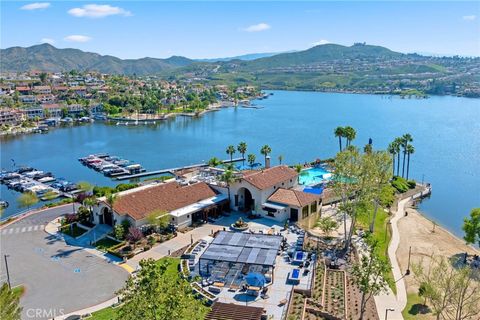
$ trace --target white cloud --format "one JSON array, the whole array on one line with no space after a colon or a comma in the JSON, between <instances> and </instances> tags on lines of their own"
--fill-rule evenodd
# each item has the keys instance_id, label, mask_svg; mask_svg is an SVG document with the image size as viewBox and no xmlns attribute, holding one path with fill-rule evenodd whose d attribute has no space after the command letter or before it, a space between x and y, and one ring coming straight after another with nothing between
<instances>
[{"instance_id":1,"label":"white cloud","mask_svg":"<svg viewBox=\"0 0 480 320\"><path fill-rule=\"evenodd\" d=\"M55 40L50 38L43 38L39 41L42 43L47 43L53 45L55 42Z\"/></svg>"},{"instance_id":2,"label":"white cloud","mask_svg":"<svg viewBox=\"0 0 480 320\"><path fill-rule=\"evenodd\" d=\"M330 41L323 39L322 40L312 43L313 46L323 45L325 44L329 44L330 42Z\"/></svg>"},{"instance_id":3,"label":"white cloud","mask_svg":"<svg viewBox=\"0 0 480 320\"><path fill-rule=\"evenodd\" d=\"M466 15L462 17L463 20L468 21L472 21L476 20L476 16L474 15Z\"/></svg>"},{"instance_id":4,"label":"white cloud","mask_svg":"<svg viewBox=\"0 0 480 320\"><path fill-rule=\"evenodd\" d=\"M66 37L65 36L64 40L70 42L78 42L82 43L90 41L92 38L88 36L82 35L70 35Z\"/></svg>"},{"instance_id":5,"label":"white cloud","mask_svg":"<svg viewBox=\"0 0 480 320\"><path fill-rule=\"evenodd\" d=\"M47 2L43 2L41 3L32 3L25 5L20 8L22 10L30 10L45 9L49 7L50 5L51 4Z\"/></svg>"},{"instance_id":6,"label":"white cloud","mask_svg":"<svg viewBox=\"0 0 480 320\"><path fill-rule=\"evenodd\" d=\"M247 32L258 32L267 30L271 28L271 26L265 23L258 23L260 24L251 25L246 28L242 29Z\"/></svg>"},{"instance_id":7,"label":"white cloud","mask_svg":"<svg viewBox=\"0 0 480 320\"><path fill-rule=\"evenodd\" d=\"M73 8L68 11L69 14L78 17L100 18L109 16L113 15L132 16L131 12L119 7L109 6L111 5L105 5L89 4L84 6L81 8Z\"/></svg>"}]
</instances>

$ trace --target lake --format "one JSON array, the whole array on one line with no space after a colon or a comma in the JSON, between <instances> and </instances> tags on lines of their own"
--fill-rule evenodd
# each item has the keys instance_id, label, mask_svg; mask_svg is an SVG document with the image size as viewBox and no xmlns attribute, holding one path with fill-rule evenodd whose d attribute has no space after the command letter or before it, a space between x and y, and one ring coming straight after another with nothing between
<instances>
[{"instance_id":1,"label":"lake","mask_svg":"<svg viewBox=\"0 0 480 320\"><path fill-rule=\"evenodd\" d=\"M134 160L150 170L180 166L202 162L214 156L224 159L228 158L225 149L228 144L236 145L242 140L248 143L248 153L256 153L258 162L264 162L259 150L263 144L271 145L273 165L278 163L277 158L280 153L284 158L284 163L294 164L321 158L332 158L338 150L338 139L333 136L334 127L349 125L357 130L356 146L364 146L372 137L374 148L383 149L396 137L406 133L412 134L416 152L411 156L410 177L432 183L433 191L432 196L421 204L420 209L428 216L455 233L461 235L461 223L472 208L480 206L480 100L452 97L431 97L427 99L403 99L385 96L283 91L273 91L274 95L265 100L255 101L263 109L231 108L205 114L199 118L178 117L153 126L119 126L97 123L76 127L58 128L45 135L26 135L1 140L1 165L3 169L12 169L12 159L19 165L28 165L46 171L51 171L57 177L63 177L71 181L87 181L99 185L115 185L113 181L94 171L81 165L77 159L92 153L105 152ZM1 186L1 199L9 201L10 207L3 213L7 216L19 211L15 199L19 194Z\"/></svg>"}]
</instances>

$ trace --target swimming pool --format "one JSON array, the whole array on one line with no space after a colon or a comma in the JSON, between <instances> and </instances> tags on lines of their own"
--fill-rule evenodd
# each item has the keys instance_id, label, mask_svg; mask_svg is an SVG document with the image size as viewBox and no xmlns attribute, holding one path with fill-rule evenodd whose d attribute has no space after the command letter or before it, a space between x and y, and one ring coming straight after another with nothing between
<instances>
[{"instance_id":1,"label":"swimming pool","mask_svg":"<svg viewBox=\"0 0 480 320\"><path fill-rule=\"evenodd\" d=\"M315 167L317 168L306 169L308 170L303 170L300 174L299 180L300 184L308 186L320 184L321 183L325 180L330 180L331 178L331 173L323 168L319 167Z\"/></svg>"}]
</instances>

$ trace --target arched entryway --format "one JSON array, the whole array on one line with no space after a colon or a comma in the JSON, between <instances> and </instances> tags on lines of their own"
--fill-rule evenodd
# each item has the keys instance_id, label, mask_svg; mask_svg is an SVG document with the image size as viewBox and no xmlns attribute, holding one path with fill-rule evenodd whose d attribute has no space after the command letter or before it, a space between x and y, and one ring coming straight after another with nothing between
<instances>
[{"instance_id":1,"label":"arched entryway","mask_svg":"<svg viewBox=\"0 0 480 320\"><path fill-rule=\"evenodd\" d=\"M105 206L102 210L102 214L100 216L100 224L106 224L112 226L113 226L113 214L110 208L106 207Z\"/></svg>"},{"instance_id":2,"label":"arched entryway","mask_svg":"<svg viewBox=\"0 0 480 320\"><path fill-rule=\"evenodd\" d=\"M240 188L238 192L239 202L238 206L240 211L248 212L254 209L255 205L254 200L252 194L247 188L243 187L241 188Z\"/></svg>"}]
</instances>

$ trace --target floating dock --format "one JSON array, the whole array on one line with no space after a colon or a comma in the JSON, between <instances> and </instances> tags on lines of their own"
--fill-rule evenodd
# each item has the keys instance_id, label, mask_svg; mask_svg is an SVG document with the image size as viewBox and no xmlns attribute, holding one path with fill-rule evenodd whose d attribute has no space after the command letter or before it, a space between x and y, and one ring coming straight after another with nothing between
<instances>
[{"instance_id":1,"label":"floating dock","mask_svg":"<svg viewBox=\"0 0 480 320\"><path fill-rule=\"evenodd\" d=\"M154 171L144 172L136 174L126 175L116 177L112 180L126 180L144 177L155 175L159 175L167 173L173 174L173 172L181 170L194 168L205 167L209 165L206 163L199 163L201 164L196 164L179 167L163 169ZM235 158L231 160L230 159L221 161L225 164L237 162L246 160L244 159L246 158Z\"/></svg>"}]
</instances>

